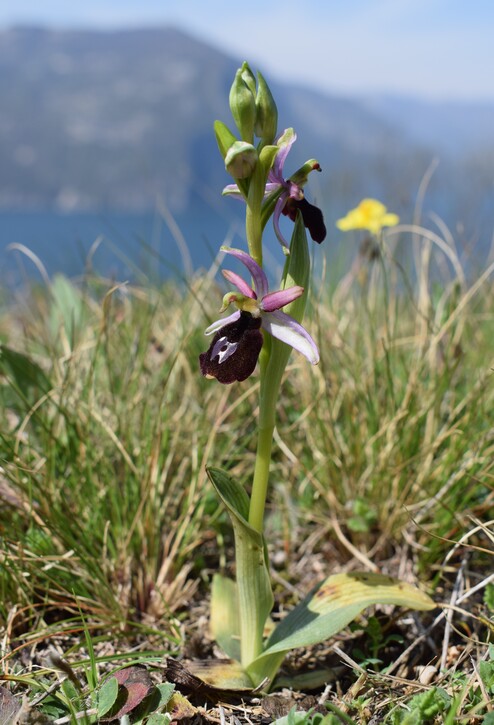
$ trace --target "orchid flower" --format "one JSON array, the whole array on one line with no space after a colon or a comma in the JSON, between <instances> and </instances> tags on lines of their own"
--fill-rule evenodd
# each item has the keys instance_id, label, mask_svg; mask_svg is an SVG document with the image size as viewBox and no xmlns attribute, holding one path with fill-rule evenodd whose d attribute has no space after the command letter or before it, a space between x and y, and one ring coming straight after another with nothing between
<instances>
[{"instance_id":1,"label":"orchid flower","mask_svg":"<svg viewBox=\"0 0 494 725\"><path fill-rule=\"evenodd\" d=\"M281 308L292 302L303 294L304 290L301 286L295 286L269 293L267 277L263 270L251 256L238 249L222 248L226 253L230 254L243 263L249 271L253 280L253 288L239 275L229 270L223 270L223 276L240 291L227 293L223 300L222 312L233 302L239 308L228 317L217 320L205 330L206 335L216 333L208 350L200 355L200 365L203 376L216 378L220 382L226 384L244 380L253 372L263 344L262 329L305 355L312 364L318 364L319 354L316 344L305 328L292 317L281 311Z\"/></svg>"},{"instance_id":2,"label":"orchid flower","mask_svg":"<svg viewBox=\"0 0 494 725\"><path fill-rule=\"evenodd\" d=\"M315 242L320 243L325 239L326 231L322 211L307 201L304 195L303 186L306 182L309 171L314 170L321 170L319 163L314 160L308 162L288 180L284 178L283 173L285 161L291 148L297 137L293 129L286 129L278 139L277 144L279 150L275 158L272 168L269 172L264 194L265 201L278 195L273 214L273 222L276 236L284 248L288 249L289 245L280 230L279 221L281 214L288 216L295 222L297 210L301 212L304 224ZM229 194L239 197L243 197L237 184L231 184L224 187L223 194Z\"/></svg>"},{"instance_id":3,"label":"orchid flower","mask_svg":"<svg viewBox=\"0 0 494 725\"><path fill-rule=\"evenodd\" d=\"M276 235L283 247L289 247L280 230L279 221L281 214L289 216L291 220L295 221L297 209L301 212L305 227L309 230L312 239L318 243L322 242L326 235L326 229L324 224L322 212L316 207L308 202L305 198L302 185L290 179L285 180L283 176L284 164L290 150L297 137L295 132L291 129L287 129L278 140L279 150L269 174L265 190L265 194L269 195L278 192L281 188L281 193L276 203L273 216L273 222ZM319 164L314 161L311 170L321 170Z\"/></svg>"}]
</instances>

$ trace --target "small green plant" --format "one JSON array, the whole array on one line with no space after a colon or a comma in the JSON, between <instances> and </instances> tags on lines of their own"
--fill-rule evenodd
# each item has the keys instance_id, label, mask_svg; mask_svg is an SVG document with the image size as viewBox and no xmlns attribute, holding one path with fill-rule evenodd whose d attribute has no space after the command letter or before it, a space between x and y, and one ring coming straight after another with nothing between
<instances>
[{"instance_id":1,"label":"small green plant","mask_svg":"<svg viewBox=\"0 0 494 725\"><path fill-rule=\"evenodd\" d=\"M367 620L364 629L364 633L367 639L364 651L358 647L354 647L351 654L362 667L370 666L375 669L379 669L383 663L381 654L387 647L393 643L403 644L403 636L395 633L388 633L384 630L378 617L371 615ZM357 628L355 624L350 628Z\"/></svg>"},{"instance_id":2,"label":"small green plant","mask_svg":"<svg viewBox=\"0 0 494 725\"><path fill-rule=\"evenodd\" d=\"M154 682L149 673L154 663L151 659L111 670L103 676L99 675L100 664L90 651L89 660L70 664L54 652L50 656L52 670L46 669L37 673L36 677L12 674L8 679L12 682L28 687L31 695L24 702L24 712L30 711L32 718L48 718L48 722L80 722L86 725L108 721L122 722L122 718L130 716L135 725L170 723L175 708L185 708L190 714L193 710L184 698L175 691L175 685L167 682ZM21 711L21 700L8 694L8 700L13 714ZM1 703L0 708L0 719L6 714Z\"/></svg>"},{"instance_id":3,"label":"small green plant","mask_svg":"<svg viewBox=\"0 0 494 725\"><path fill-rule=\"evenodd\" d=\"M443 688L434 687L426 692L414 696L407 704L406 708L397 708L386 718L385 722L390 725L428 725L437 722L436 717L445 715L449 709L452 703L452 698Z\"/></svg>"},{"instance_id":4,"label":"small green plant","mask_svg":"<svg viewBox=\"0 0 494 725\"><path fill-rule=\"evenodd\" d=\"M333 711L326 714L319 713L312 710L306 711L297 710L294 706L287 715L277 719L270 725L357 725L353 719L334 705L327 705Z\"/></svg>"}]
</instances>

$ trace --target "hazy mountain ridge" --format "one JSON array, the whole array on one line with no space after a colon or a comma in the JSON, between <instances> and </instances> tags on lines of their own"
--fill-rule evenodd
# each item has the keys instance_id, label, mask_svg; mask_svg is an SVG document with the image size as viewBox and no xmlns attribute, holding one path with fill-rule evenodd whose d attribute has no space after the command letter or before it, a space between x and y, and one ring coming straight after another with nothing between
<instances>
[{"instance_id":1,"label":"hazy mountain ridge","mask_svg":"<svg viewBox=\"0 0 494 725\"><path fill-rule=\"evenodd\" d=\"M233 59L174 28L115 31L63 31L23 27L0 31L0 89L3 109L0 118L0 208L41 207L71 209L108 208L138 210L152 207L160 196L173 208L186 208L191 192L201 189L220 189L226 178L211 131L215 118L230 119L227 102L232 76L241 59ZM307 158L316 155L325 172L312 183L313 192L330 210L340 210L364 195L379 194L393 207L410 208L419 184L433 157L438 155L442 161L430 187L430 206L442 214L446 196L453 212L449 222L468 221L462 214L473 215L473 223L494 222L492 206L483 199L493 191L491 160L494 156L494 104L440 104L396 98L344 99L268 79L280 107L280 130L290 123L300 136L287 167L293 169Z\"/></svg>"},{"instance_id":2,"label":"hazy mountain ridge","mask_svg":"<svg viewBox=\"0 0 494 725\"><path fill-rule=\"evenodd\" d=\"M145 208L153 205L157 192L166 193L172 204L178 204L187 192L193 165L189 149L204 130L205 123L210 129L219 105L226 109L225 93L234 65L219 54L176 30L169 29L120 32L56 31L21 28L0 33L0 86L5 112L0 123L0 202L4 207L14 204L55 205L78 208L105 206Z\"/></svg>"}]
</instances>

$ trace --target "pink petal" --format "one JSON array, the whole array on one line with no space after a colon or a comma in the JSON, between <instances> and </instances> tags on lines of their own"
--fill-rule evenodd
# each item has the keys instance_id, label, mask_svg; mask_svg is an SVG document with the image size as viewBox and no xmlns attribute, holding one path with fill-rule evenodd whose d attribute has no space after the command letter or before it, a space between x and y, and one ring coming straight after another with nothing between
<instances>
[{"instance_id":1,"label":"pink petal","mask_svg":"<svg viewBox=\"0 0 494 725\"><path fill-rule=\"evenodd\" d=\"M257 297L262 299L268 292L268 280L263 270L249 254L237 249L225 247L221 247L222 251L235 257L245 265L249 271L254 281L254 286Z\"/></svg>"},{"instance_id":2,"label":"pink petal","mask_svg":"<svg viewBox=\"0 0 494 725\"><path fill-rule=\"evenodd\" d=\"M279 220L287 198L288 194L285 190L279 198L275 206L273 217L273 224L276 235L281 245L282 245L288 252L289 248L288 244L282 234L279 225Z\"/></svg>"},{"instance_id":3,"label":"pink petal","mask_svg":"<svg viewBox=\"0 0 494 725\"><path fill-rule=\"evenodd\" d=\"M300 286L293 286L284 290L280 290L275 292L269 293L263 298L260 306L262 311L270 312L277 310L292 302L303 294L304 288Z\"/></svg>"},{"instance_id":4,"label":"pink petal","mask_svg":"<svg viewBox=\"0 0 494 725\"><path fill-rule=\"evenodd\" d=\"M239 275L234 272L230 270L223 270L222 273L225 278L231 283L236 286L243 295L253 299L258 299L255 293L249 285Z\"/></svg>"},{"instance_id":5,"label":"pink petal","mask_svg":"<svg viewBox=\"0 0 494 725\"><path fill-rule=\"evenodd\" d=\"M292 132L292 135L290 136L288 141L283 141L278 152L273 165L273 176L283 184L283 169L286 158L291 148L297 137L295 132ZM281 135L279 141L287 133L288 129L286 129Z\"/></svg>"}]
</instances>

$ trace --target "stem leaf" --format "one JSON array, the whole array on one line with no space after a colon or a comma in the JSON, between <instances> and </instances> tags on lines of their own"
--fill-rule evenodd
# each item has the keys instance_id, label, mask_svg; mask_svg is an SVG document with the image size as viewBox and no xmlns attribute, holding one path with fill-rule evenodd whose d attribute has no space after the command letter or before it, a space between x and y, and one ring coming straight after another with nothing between
<instances>
[{"instance_id":1,"label":"stem leaf","mask_svg":"<svg viewBox=\"0 0 494 725\"><path fill-rule=\"evenodd\" d=\"M221 154L224 159L230 147L238 140L236 137L224 123L220 121L215 121L214 126L214 130L216 138L217 143Z\"/></svg>"},{"instance_id":2,"label":"stem leaf","mask_svg":"<svg viewBox=\"0 0 494 725\"><path fill-rule=\"evenodd\" d=\"M235 541L237 574L238 611L242 613L240 620L241 652L241 661L244 668L254 660L262 650L264 627L273 605L273 597L267 563L266 549L262 534L250 525L247 520L249 513L249 499L243 487L225 472L217 468L208 468L207 473L218 494L228 510L233 525Z\"/></svg>"},{"instance_id":3,"label":"stem leaf","mask_svg":"<svg viewBox=\"0 0 494 725\"><path fill-rule=\"evenodd\" d=\"M224 504L232 517L247 520L249 509L249 498L244 488L234 479L221 469L212 467L207 467L207 473L213 485Z\"/></svg>"}]
</instances>

